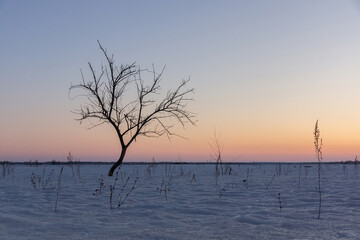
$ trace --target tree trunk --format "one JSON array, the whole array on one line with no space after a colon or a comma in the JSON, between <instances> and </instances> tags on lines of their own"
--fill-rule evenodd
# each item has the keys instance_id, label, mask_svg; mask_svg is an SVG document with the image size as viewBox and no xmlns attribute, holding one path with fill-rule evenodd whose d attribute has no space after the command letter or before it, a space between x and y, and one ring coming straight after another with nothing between
<instances>
[{"instance_id":1,"label":"tree trunk","mask_svg":"<svg viewBox=\"0 0 360 240\"><path fill-rule=\"evenodd\" d=\"M117 162L115 162L113 166L111 168L108 174L108 176L113 176L113 173L118 166L122 163L126 153L126 148L123 148L121 152L121 154Z\"/></svg>"}]
</instances>

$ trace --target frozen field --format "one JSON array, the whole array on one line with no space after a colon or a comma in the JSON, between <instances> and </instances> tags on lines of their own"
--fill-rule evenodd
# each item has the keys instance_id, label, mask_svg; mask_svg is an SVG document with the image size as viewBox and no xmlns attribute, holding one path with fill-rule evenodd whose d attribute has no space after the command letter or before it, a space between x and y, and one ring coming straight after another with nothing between
<instances>
[{"instance_id":1,"label":"frozen field","mask_svg":"<svg viewBox=\"0 0 360 240\"><path fill-rule=\"evenodd\" d=\"M317 172L317 164L289 164L239 164L223 165L224 174L215 178L215 164L159 164L123 165L118 174L118 179L112 192L112 210L110 206L110 186L114 185L115 177L106 177L111 165L64 165L59 188L58 183L61 165L51 165L28 166L20 165L3 165L0 181L0 239L360 239L360 175L355 164L322 164L322 206L321 219L317 220L318 207ZM56 213L55 208L57 195L58 199Z\"/></svg>"}]
</instances>

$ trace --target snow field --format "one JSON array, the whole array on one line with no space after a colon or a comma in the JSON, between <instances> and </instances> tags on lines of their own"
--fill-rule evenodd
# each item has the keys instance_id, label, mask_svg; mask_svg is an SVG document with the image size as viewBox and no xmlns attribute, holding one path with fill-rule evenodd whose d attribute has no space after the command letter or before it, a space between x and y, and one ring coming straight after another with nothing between
<instances>
[{"instance_id":1,"label":"snow field","mask_svg":"<svg viewBox=\"0 0 360 240\"><path fill-rule=\"evenodd\" d=\"M110 209L110 186L114 185L115 177L106 176L110 165L65 165L61 179L61 189L57 188L61 165L10 165L0 178L0 239L360 239L360 174L355 164L322 164L322 204L321 219L317 220L318 205L317 174L317 164L301 163L285 164L271 164L259 163L257 164L223 164L224 174L215 179L215 164L144 164L138 165L124 164L119 171L112 199L112 209ZM58 210L54 212L56 194L59 189ZM120 197L123 201L127 193L129 195L121 206L117 207Z\"/></svg>"}]
</instances>

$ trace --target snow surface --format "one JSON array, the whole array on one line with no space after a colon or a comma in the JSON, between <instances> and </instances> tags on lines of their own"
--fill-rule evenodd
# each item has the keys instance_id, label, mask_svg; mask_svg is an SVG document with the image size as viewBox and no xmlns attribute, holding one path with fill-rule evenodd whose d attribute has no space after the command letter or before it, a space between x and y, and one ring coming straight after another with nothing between
<instances>
[{"instance_id":1,"label":"snow surface","mask_svg":"<svg viewBox=\"0 0 360 240\"><path fill-rule=\"evenodd\" d=\"M42 165L38 166L10 165L4 166L0 180L0 239L360 239L360 176L356 165L330 164L322 164L322 206L321 219L317 220L319 197L317 186L317 164L287 164L232 164L223 166L224 174L215 179L215 164L163 164L123 165L119 172L112 200L113 209L110 209L110 185L114 184L115 177L106 177L111 165L81 165L65 166L61 178L61 186L59 190L58 181L61 165ZM123 198L130 193L122 205L118 209L119 195ZM59 194L56 213L54 209L58 190ZM105 184L100 187L101 178ZM279 193L282 207L280 210ZM231 175L228 174L231 166Z\"/></svg>"}]
</instances>

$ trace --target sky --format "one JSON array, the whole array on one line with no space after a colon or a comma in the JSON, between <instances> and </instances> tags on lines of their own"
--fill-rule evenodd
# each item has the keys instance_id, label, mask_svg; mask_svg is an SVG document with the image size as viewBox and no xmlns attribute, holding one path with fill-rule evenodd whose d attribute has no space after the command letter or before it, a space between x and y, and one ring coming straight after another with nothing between
<instances>
[{"instance_id":1,"label":"sky","mask_svg":"<svg viewBox=\"0 0 360 240\"><path fill-rule=\"evenodd\" d=\"M175 131L186 138L139 138L129 149L125 161L186 161L213 161L210 155L215 131L220 138L223 161L316 161L313 140L314 125L318 119L323 143L324 161L342 161L354 159L360 152L360 1L309 1L245 1L233 0L217 1L213 0L95 1L36 1L0 0L0 161L64 161L68 151L82 161L116 161L120 153L120 145L114 130L106 124L91 130L88 122L79 123L72 111L79 108L81 100L69 97L69 87L81 81L81 71L89 73L87 63L91 62L97 69L105 61L97 44L97 39L114 56L116 65L134 63L143 68L149 68L153 65L159 70L166 66L161 85L164 92L175 87L184 79L190 78L189 87L195 88L194 101L188 105L188 110L196 113L197 126L178 126Z\"/></svg>"}]
</instances>

